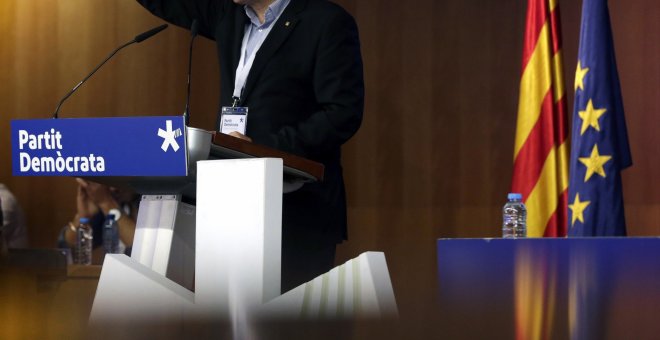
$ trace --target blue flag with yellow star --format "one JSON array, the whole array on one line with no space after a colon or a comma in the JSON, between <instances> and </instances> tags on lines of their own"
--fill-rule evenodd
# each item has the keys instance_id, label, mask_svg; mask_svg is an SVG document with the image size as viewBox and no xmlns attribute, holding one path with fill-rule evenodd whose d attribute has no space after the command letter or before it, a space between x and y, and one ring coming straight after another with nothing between
<instances>
[{"instance_id":1,"label":"blue flag with yellow star","mask_svg":"<svg viewBox=\"0 0 660 340\"><path fill-rule=\"evenodd\" d=\"M626 232L621 177L620 172L632 164L627 134L608 9L606 0L584 0L583 4L578 62L575 78L575 97L573 115L571 150L569 169L569 236L625 236Z\"/></svg>"}]
</instances>

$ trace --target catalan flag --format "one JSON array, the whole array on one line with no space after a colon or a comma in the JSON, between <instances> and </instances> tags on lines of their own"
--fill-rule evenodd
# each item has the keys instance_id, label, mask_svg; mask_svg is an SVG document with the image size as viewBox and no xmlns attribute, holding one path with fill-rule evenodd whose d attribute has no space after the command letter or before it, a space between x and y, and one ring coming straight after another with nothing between
<instances>
[{"instance_id":1,"label":"catalan flag","mask_svg":"<svg viewBox=\"0 0 660 340\"><path fill-rule=\"evenodd\" d=\"M523 66L520 90L514 154L514 167L512 185L512 192L522 193L527 209L527 233L529 237L552 236L565 236L567 223L568 155L568 144L567 109L563 75L563 68L558 0L529 0L528 5L523 55Z\"/></svg>"},{"instance_id":2,"label":"catalan flag","mask_svg":"<svg viewBox=\"0 0 660 340\"><path fill-rule=\"evenodd\" d=\"M578 61L575 77L575 99L573 116L572 145L570 164L570 180L569 201L570 219L569 236L621 236L626 235L621 176L620 172L632 164L617 70L609 14L606 0L584 0L583 5Z\"/></svg>"}]
</instances>

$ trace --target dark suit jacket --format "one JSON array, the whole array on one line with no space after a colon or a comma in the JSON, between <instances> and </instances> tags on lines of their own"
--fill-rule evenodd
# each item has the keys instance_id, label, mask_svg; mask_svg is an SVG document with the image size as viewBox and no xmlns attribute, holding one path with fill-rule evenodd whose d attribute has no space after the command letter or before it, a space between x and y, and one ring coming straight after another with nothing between
<instances>
[{"instance_id":1,"label":"dark suit jacket","mask_svg":"<svg viewBox=\"0 0 660 340\"><path fill-rule=\"evenodd\" d=\"M324 0L291 0L258 52L243 92L241 106L249 107L248 124L245 132L256 143L272 147L323 163L325 167L325 177L322 183L307 184L295 192L284 195L283 218L283 236L285 245L289 241L321 244L335 244L346 238L346 204L340 157L340 146L354 134L361 124L364 102L364 91L362 65L357 27L353 18L338 5ZM244 8L228 0L137 0L148 10L169 22L189 29L193 19L198 19L200 34L217 42L221 76L221 106L230 106L234 85L235 71L238 64L245 25L248 21Z\"/></svg>"}]
</instances>

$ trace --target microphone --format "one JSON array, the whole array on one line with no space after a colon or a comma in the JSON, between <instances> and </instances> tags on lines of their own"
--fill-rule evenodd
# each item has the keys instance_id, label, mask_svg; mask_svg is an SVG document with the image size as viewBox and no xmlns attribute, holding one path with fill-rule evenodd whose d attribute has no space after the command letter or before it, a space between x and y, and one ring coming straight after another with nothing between
<instances>
[{"instance_id":1,"label":"microphone","mask_svg":"<svg viewBox=\"0 0 660 340\"><path fill-rule=\"evenodd\" d=\"M119 51L124 48L130 45L135 43L139 43L149 38L163 30L168 27L167 23L145 32L138 35L132 40L120 46L113 51L89 74L62 98L58 104L53 116L54 120L58 118L58 114L63 103L84 83L109 60Z\"/></svg>"},{"instance_id":2,"label":"microphone","mask_svg":"<svg viewBox=\"0 0 660 340\"><path fill-rule=\"evenodd\" d=\"M135 37L134 40L135 43L139 43L153 36L167 28L168 26L167 24L163 24L150 30L140 34Z\"/></svg>"},{"instance_id":3,"label":"microphone","mask_svg":"<svg viewBox=\"0 0 660 340\"><path fill-rule=\"evenodd\" d=\"M190 113L189 105L191 89L192 60L193 52L193 44L194 40L198 33L199 27L197 19L193 19L191 26L191 37L189 49L189 61L188 68L187 87L187 91L186 104L185 109L183 114L185 123L186 127L189 125L189 121Z\"/></svg>"}]
</instances>

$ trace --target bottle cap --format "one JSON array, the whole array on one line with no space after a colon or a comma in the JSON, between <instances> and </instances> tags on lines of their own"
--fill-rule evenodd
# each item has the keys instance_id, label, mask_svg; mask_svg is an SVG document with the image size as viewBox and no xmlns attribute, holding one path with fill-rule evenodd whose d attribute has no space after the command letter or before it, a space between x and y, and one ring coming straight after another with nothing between
<instances>
[{"instance_id":1,"label":"bottle cap","mask_svg":"<svg viewBox=\"0 0 660 340\"><path fill-rule=\"evenodd\" d=\"M522 200L522 194L518 193L509 193L507 197L510 200Z\"/></svg>"},{"instance_id":2,"label":"bottle cap","mask_svg":"<svg viewBox=\"0 0 660 340\"><path fill-rule=\"evenodd\" d=\"M79 220L80 223L83 224L88 224L89 222L89 218L83 217L82 216Z\"/></svg>"}]
</instances>

